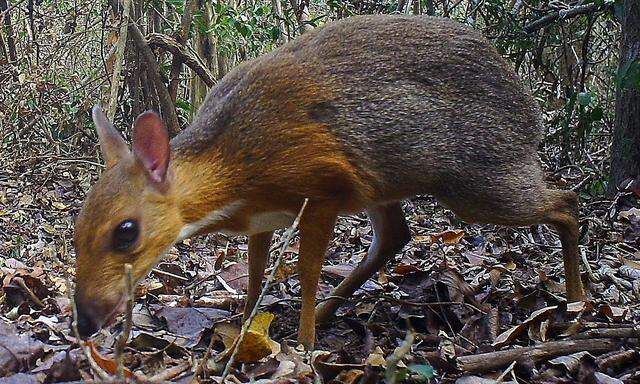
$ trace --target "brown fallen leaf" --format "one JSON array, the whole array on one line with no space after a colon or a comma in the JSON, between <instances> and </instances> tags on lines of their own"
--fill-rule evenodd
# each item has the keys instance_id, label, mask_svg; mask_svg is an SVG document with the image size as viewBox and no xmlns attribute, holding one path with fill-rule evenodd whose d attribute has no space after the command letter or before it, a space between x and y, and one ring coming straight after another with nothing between
<instances>
[{"instance_id":1,"label":"brown fallen leaf","mask_svg":"<svg viewBox=\"0 0 640 384\"><path fill-rule=\"evenodd\" d=\"M332 382L338 384L354 384L358 383L360 379L363 375L365 371L358 369L353 369L341 372Z\"/></svg>"},{"instance_id":2,"label":"brown fallen leaf","mask_svg":"<svg viewBox=\"0 0 640 384\"><path fill-rule=\"evenodd\" d=\"M447 244L458 244L466 233L462 230L448 230L442 232L430 235L431 237L431 241L435 243L436 242L441 241Z\"/></svg>"},{"instance_id":3,"label":"brown fallen leaf","mask_svg":"<svg viewBox=\"0 0 640 384\"><path fill-rule=\"evenodd\" d=\"M521 323L500 334L492 345L497 349L498 349L508 344L526 332L534 332L538 335L532 335L532 337L538 338L540 323L547 318L550 314L558 309L558 306L548 306L535 311L526 319ZM594 309L590 302L576 302L567 304L566 312L569 314L576 314ZM532 326L538 328L533 330Z\"/></svg>"},{"instance_id":4,"label":"brown fallen leaf","mask_svg":"<svg viewBox=\"0 0 640 384\"><path fill-rule=\"evenodd\" d=\"M95 345L92 341L87 341L83 343L89 347L90 352L91 356L98 366L111 375L118 375L118 364L114 359L107 358L100 354ZM136 380L141 379L137 375L128 369L129 368L124 367L124 374L125 378L130 379L135 378Z\"/></svg>"},{"instance_id":5,"label":"brown fallen leaf","mask_svg":"<svg viewBox=\"0 0 640 384\"><path fill-rule=\"evenodd\" d=\"M44 347L43 343L26 335L19 334L15 326L0 321L0 377L7 376L20 371L24 367L32 366L35 361L44 355Z\"/></svg>"},{"instance_id":6,"label":"brown fallen leaf","mask_svg":"<svg viewBox=\"0 0 640 384\"><path fill-rule=\"evenodd\" d=\"M598 312L604 315L608 318L613 321L619 322L623 320L628 312L628 308L623 308L612 306L607 304L603 304L598 307Z\"/></svg>"},{"instance_id":7,"label":"brown fallen leaf","mask_svg":"<svg viewBox=\"0 0 640 384\"><path fill-rule=\"evenodd\" d=\"M422 272L422 270L416 266L412 264L405 264L403 263L396 266L393 271L394 274L403 275L416 272Z\"/></svg>"}]
</instances>

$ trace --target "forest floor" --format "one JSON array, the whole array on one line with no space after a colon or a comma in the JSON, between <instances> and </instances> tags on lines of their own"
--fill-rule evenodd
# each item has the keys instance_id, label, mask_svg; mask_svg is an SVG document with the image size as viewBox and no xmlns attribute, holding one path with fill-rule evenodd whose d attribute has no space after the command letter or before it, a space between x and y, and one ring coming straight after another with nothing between
<instances>
[{"instance_id":1,"label":"forest floor","mask_svg":"<svg viewBox=\"0 0 640 384\"><path fill-rule=\"evenodd\" d=\"M229 382L293 382L370 383L382 382L386 374L390 382L523 383L640 383L640 252L640 209L621 206L620 196L614 200L584 197L581 202L581 243L583 279L588 290L589 301L567 305L564 298L562 259L557 234L545 226L515 229L491 226L466 225L428 197L418 197L403 205L414 239L382 272L366 283L338 312L334 322L319 328L316 352L306 355L295 343L299 305L299 283L295 273L296 241L285 251L285 266L279 270L262 307L261 323L249 336L260 347L246 348L245 359L259 361L237 365ZM51 154L46 147L38 156L3 155L0 180L0 383L105 381L90 370L87 357L68 327L73 313L68 296L74 271L73 220L96 173L95 158ZM122 360L130 381L191 383L206 351L210 348L211 358L200 381L214 383L230 353L225 353L238 332L247 282L246 239L214 235L180 242L136 289L131 334ZM324 296L358 264L371 240L371 228L364 215L341 218L324 267L319 296ZM95 336L87 351L92 360L117 382L114 353L122 321ZM581 184L578 176L559 172L554 180L565 188Z\"/></svg>"}]
</instances>

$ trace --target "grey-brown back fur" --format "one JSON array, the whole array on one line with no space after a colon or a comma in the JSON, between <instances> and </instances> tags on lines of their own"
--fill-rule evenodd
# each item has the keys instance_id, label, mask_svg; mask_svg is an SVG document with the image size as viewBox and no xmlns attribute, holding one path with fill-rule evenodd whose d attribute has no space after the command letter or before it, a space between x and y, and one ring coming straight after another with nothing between
<instances>
[{"instance_id":1,"label":"grey-brown back fur","mask_svg":"<svg viewBox=\"0 0 640 384\"><path fill-rule=\"evenodd\" d=\"M536 151L542 132L538 109L534 100L523 88L515 73L489 42L477 32L451 20L424 16L357 16L327 24L266 55L241 65L224 78L208 97L192 127L173 140L173 147L186 152L205 151L224 135L232 135L235 147L226 150L248 153L255 147L256 158L247 155L247 161L269 163L263 151L265 146L278 150L278 126L282 121L309 118L326 125L341 143L350 160L381 181L376 187L382 199L393 200L421 193L430 193L468 220L514 224L514 219L522 214L522 223L530 221L530 215L539 215L544 203L544 188ZM294 109L283 106L293 103Z\"/></svg>"}]
</instances>

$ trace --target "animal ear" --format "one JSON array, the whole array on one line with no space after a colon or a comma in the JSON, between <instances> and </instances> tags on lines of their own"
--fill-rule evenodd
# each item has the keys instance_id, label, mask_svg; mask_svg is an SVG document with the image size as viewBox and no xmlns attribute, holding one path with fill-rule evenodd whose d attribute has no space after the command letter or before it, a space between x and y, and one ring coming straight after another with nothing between
<instances>
[{"instance_id":1,"label":"animal ear","mask_svg":"<svg viewBox=\"0 0 640 384\"><path fill-rule=\"evenodd\" d=\"M138 116L134 124L133 137L133 150L134 154L144 167L152 181L159 184L165 183L170 157L170 150L168 132L158 113L147 111Z\"/></svg>"},{"instance_id":2,"label":"animal ear","mask_svg":"<svg viewBox=\"0 0 640 384\"><path fill-rule=\"evenodd\" d=\"M119 162L123 158L130 154L129 150L126 143L123 138L110 121L109 121L99 105L94 105L92 112L92 117L97 130L101 151L106 164L106 168L110 168Z\"/></svg>"}]
</instances>

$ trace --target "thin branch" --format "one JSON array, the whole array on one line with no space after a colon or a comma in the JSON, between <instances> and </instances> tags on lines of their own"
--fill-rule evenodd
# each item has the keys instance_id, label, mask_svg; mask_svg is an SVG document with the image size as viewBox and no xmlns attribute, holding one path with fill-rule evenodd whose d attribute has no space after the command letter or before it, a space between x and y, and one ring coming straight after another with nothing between
<instances>
[{"instance_id":1,"label":"thin branch","mask_svg":"<svg viewBox=\"0 0 640 384\"><path fill-rule=\"evenodd\" d=\"M409 328L406 335L405 339L401 345L397 348L395 350L391 356L386 359L386 366L387 366L385 374L386 382L393 384L397 382L396 372L398 364L402 358L404 358L411 350L411 348L415 340L415 333L413 329Z\"/></svg>"},{"instance_id":2,"label":"thin branch","mask_svg":"<svg viewBox=\"0 0 640 384\"><path fill-rule=\"evenodd\" d=\"M568 19L579 15L590 14L601 10L605 10L609 5L602 6L592 2L591 4L581 5L571 8L563 10L553 10L552 13L546 15L527 24L523 28L523 30L528 33L532 33L560 19L561 20Z\"/></svg>"},{"instance_id":3,"label":"thin branch","mask_svg":"<svg viewBox=\"0 0 640 384\"><path fill-rule=\"evenodd\" d=\"M158 33L151 33L145 38L150 47L159 47L170 52L178 59L190 68L211 88L215 84L215 78L201 60L198 55L190 51L183 45L173 38L164 34Z\"/></svg>"}]
</instances>

